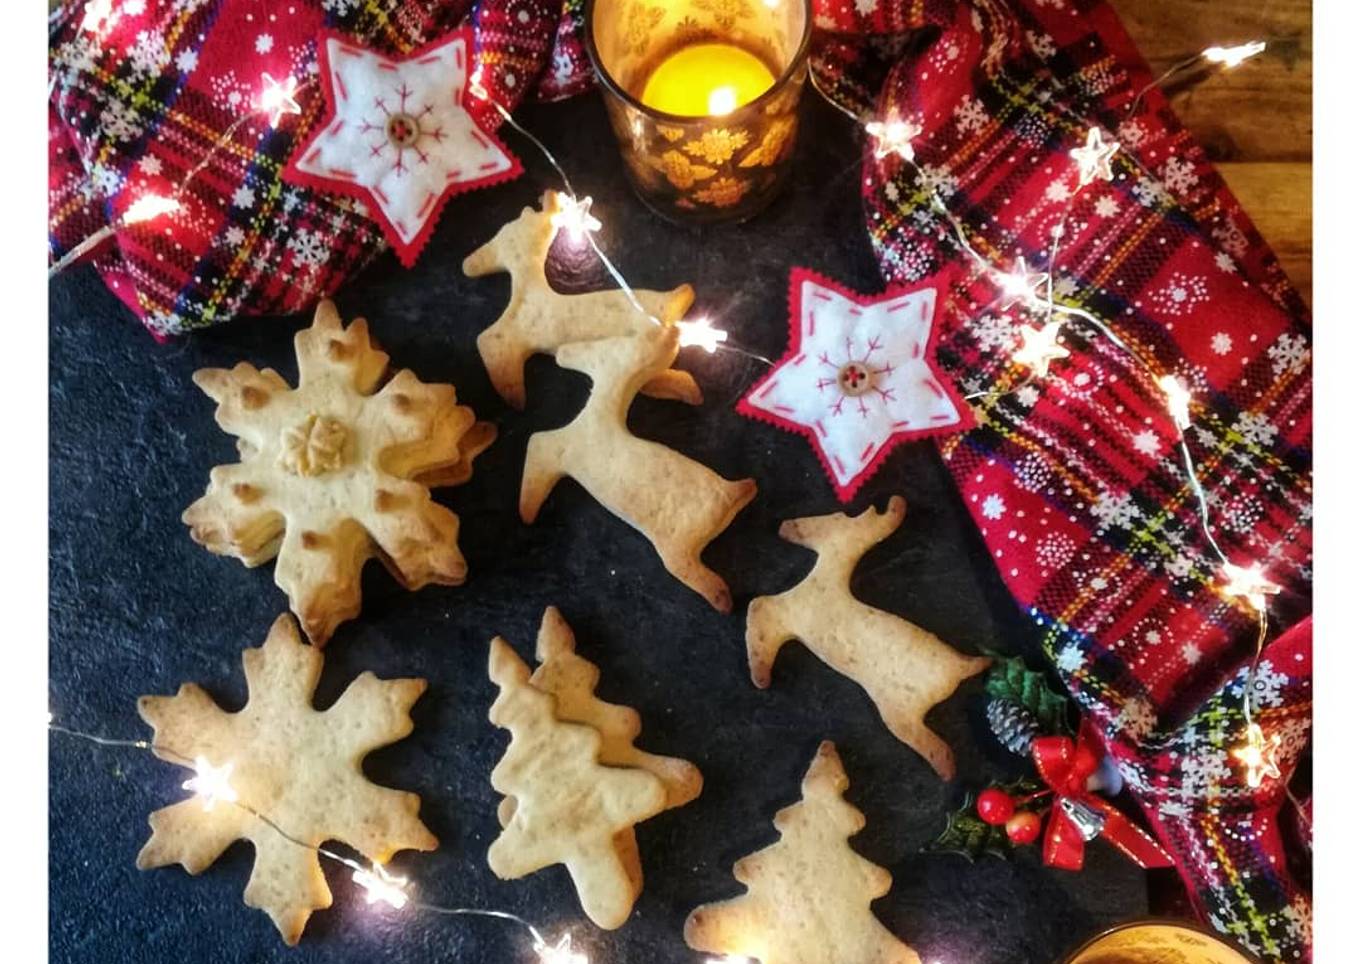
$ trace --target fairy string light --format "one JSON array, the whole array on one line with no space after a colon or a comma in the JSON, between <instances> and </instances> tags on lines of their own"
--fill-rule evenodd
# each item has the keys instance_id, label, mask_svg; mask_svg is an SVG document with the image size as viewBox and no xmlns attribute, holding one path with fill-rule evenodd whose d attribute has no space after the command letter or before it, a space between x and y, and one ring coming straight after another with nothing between
<instances>
[{"instance_id":1,"label":"fairy string light","mask_svg":"<svg viewBox=\"0 0 1360 964\"><path fill-rule=\"evenodd\" d=\"M258 820L289 843L313 852L320 858L341 865L351 872L353 881L362 887L367 905L382 903L395 910L410 909L440 916L476 916L506 921L517 925L528 934L537 964L589 964L588 956L573 947L571 933L564 933L552 945L531 922L511 912L484 908L444 906L424 901L415 896L409 878L394 875L381 864L374 862L368 866L324 846L311 844L289 832L266 813L241 799L230 781L233 765L231 761L216 763L201 756L192 758L166 745L146 740L112 738L71 728L55 723L49 713L48 730L104 748L130 748L159 755L194 770L195 776L181 785L195 794L208 812L218 805L234 806Z\"/></svg>"},{"instance_id":2,"label":"fairy string light","mask_svg":"<svg viewBox=\"0 0 1360 964\"><path fill-rule=\"evenodd\" d=\"M1078 173L1077 189L1071 193L1053 234L1047 271L1033 270L1021 256L1009 271L999 268L971 242L966 229L922 171L910 141L921 129L898 117L868 120L831 98L819 83L815 71L808 71L812 87L824 100L863 128L876 161L894 156L911 169L930 209L948 223L957 246L999 290L997 303L1004 311L1018 304L1045 319L1040 327L1020 326L1021 344L1011 355L1012 363L1028 370L1027 378L1006 388L964 395L965 400L1000 400L1047 376L1050 364L1071 354L1057 340L1068 320L1083 322L1130 359L1159 390L1167 415L1178 431L1177 445L1204 539L1217 560L1220 594L1244 601L1254 612L1257 630L1253 654L1243 681L1242 712L1246 726L1242 743L1231 754L1242 764L1249 789L1259 787L1266 778L1281 778L1274 756L1282 741L1278 733L1267 737L1254 716L1254 684L1270 627L1266 597L1280 592L1280 587L1266 580L1259 565L1237 566L1228 557L1214 536L1210 502L1186 439L1192 396L1175 376L1159 371L1102 319L1079 306L1055 298L1054 281L1067 219L1077 194L1098 180L1114 180L1113 161L1117 154L1150 178L1155 176L1100 129L1055 100L1050 102L1086 127L1086 143L1069 151ZM1231 69L1267 49L1263 40L1231 47L1210 47L1180 63L1137 92L1125 117L1132 117L1147 91L1193 65L1204 61Z\"/></svg>"}]
</instances>

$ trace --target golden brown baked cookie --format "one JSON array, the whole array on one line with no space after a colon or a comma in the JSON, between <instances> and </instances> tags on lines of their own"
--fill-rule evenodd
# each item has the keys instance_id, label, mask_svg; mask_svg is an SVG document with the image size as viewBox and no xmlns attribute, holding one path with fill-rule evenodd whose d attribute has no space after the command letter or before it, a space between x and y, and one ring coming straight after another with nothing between
<instances>
[{"instance_id":1,"label":"golden brown baked cookie","mask_svg":"<svg viewBox=\"0 0 1360 964\"><path fill-rule=\"evenodd\" d=\"M322 301L311 326L295 335L300 385L293 390L278 373L242 362L232 369L203 369L194 374L195 383L217 402L216 422L239 439L240 462L213 468L208 491L182 514L194 540L216 554L234 556L253 568L276 557L275 578L313 644L324 645L338 625L360 611L360 571L367 560L376 555L406 588L415 590L431 582L456 586L465 580L466 565L457 545L458 516L431 500L429 487L466 481L474 458L496 437L493 426L477 422L470 408L457 405L453 385L423 383L405 369L377 390L388 366L388 356L372 345L363 318L344 328L332 302Z\"/></svg>"},{"instance_id":2,"label":"golden brown baked cookie","mask_svg":"<svg viewBox=\"0 0 1360 964\"><path fill-rule=\"evenodd\" d=\"M362 773L362 761L370 751L402 739L413 730L408 709L427 688L424 679L380 680L368 671L357 678L328 710L318 713L311 704L323 661L320 651L301 642L293 619L285 613L277 619L262 647L243 651L249 698L241 712L225 713L201 687L185 683L174 697L143 696L138 703L139 714L154 729L153 749L159 757L182 765L200 758L215 768L230 767L229 781L238 803L218 802L208 810L199 798L190 798L151 814L152 835L136 859L139 869L179 863L192 875L204 871L238 838L252 842L254 863L244 903L268 912L287 945L296 944L312 911L330 906L331 897L315 851L285 838L252 811L265 815L293 838L315 848L328 839L338 839L380 865L401 850L433 851L438 842L417 817L421 801L417 795L372 784Z\"/></svg>"},{"instance_id":3,"label":"golden brown baked cookie","mask_svg":"<svg viewBox=\"0 0 1360 964\"><path fill-rule=\"evenodd\" d=\"M828 665L859 683L873 700L892 734L922 755L943 779L953 779L954 761L951 748L926 725L924 718L932 706L948 698L962 681L988 667L990 659L963 656L929 632L897 616L857 601L850 591L851 576L862 555L901 526L906 506L904 498L894 495L884 513L871 508L855 517L842 513L785 521L780 529L781 538L817 551L817 563L800 584L778 595L754 598L747 613L747 646L752 680L760 689L770 686L773 663L784 644L797 638Z\"/></svg>"}]
</instances>

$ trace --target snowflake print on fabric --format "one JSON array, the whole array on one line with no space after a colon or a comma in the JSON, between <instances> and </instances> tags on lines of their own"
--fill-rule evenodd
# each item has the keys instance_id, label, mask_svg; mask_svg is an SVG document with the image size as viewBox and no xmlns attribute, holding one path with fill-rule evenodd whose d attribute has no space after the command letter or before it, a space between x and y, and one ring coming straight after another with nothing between
<instances>
[{"instance_id":1,"label":"snowflake print on fabric","mask_svg":"<svg viewBox=\"0 0 1360 964\"><path fill-rule=\"evenodd\" d=\"M1208 300L1208 287L1203 278L1190 276L1180 272L1175 272L1165 287L1157 290L1149 297L1154 306L1170 315L1182 315Z\"/></svg>"},{"instance_id":2,"label":"snowflake print on fabric","mask_svg":"<svg viewBox=\"0 0 1360 964\"><path fill-rule=\"evenodd\" d=\"M858 295L806 269L794 268L790 283L790 346L784 357L736 406L741 413L808 436L830 476L840 500L848 501L898 442L959 431L972 427L973 413L938 367L934 354L938 313L946 280L943 273L929 277L924 283L871 296Z\"/></svg>"},{"instance_id":3,"label":"snowflake print on fabric","mask_svg":"<svg viewBox=\"0 0 1360 964\"><path fill-rule=\"evenodd\" d=\"M980 101L970 95L966 95L960 102L954 111L957 126L960 133L968 133L981 131L987 124L989 120L988 114Z\"/></svg>"},{"instance_id":4,"label":"snowflake print on fabric","mask_svg":"<svg viewBox=\"0 0 1360 964\"><path fill-rule=\"evenodd\" d=\"M1176 157L1172 157L1167 162L1160 173L1167 188L1181 194L1189 192L1199 181L1192 164L1186 160Z\"/></svg>"},{"instance_id":5,"label":"snowflake print on fabric","mask_svg":"<svg viewBox=\"0 0 1360 964\"><path fill-rule=\"evenodd\" d=\"M1281 334L1274 344L1267 350L1272 363L1272 372L1277 378L1285 373L1297 374L1305 368L1310 358L1310 352L1304 335L1285 333Z\"/></svg>"},{"instance_id":6,"label":"snowflake print on fabric","mask_svg":"<svg viewBox=\"0 0 1360 964\"><path fill-rule=\"evenodd\" d=\"M1218 332L1211 338L1211 349L1220 356L1225 355L1232 351L1233 341L1230 335L1225 332Z\"/></svg>"},{"instance_id":7,"label":"snowflake print on fabric","mask_svg":"<svg viewBox=\"0 0 1360 964\"><path fill-rule=\"evenodd\" d=\"M1232 428L1240 434L1249 442L1267 447L1272 445L1279 430L1277 426L1271 423L1269 417L1263 414L1250 412L1242 412Z\"/></svg>"},{"instance_id":8,"label":"snowflake print on fabric","mask_svg":"<svg viewBox=\"0 0 1360 964\"><path fill-rule=\"evenodd\" d=\"M468 109L468 74L473 37L468 27L435 41L404 59L394 60L358 46L336 34L323 31L320 49L320 73L329 111L311 136L300 144L283 172L284 179L322 190L349 194L364 201L403 264L412 266L450 195L511 179L523 171L520 163L494 135L480 127Z\"/></svg>"},{"instance_id":9,"label":"snowflake print on fabric","mask_svg":"<svg viewBox=\"0 0 1360 964\"><path fill-rule=\"evenodd\" d=\"M982 505L982 513L985 518L992 520L998 520L1005 514L1007 506L1001 496L994 493L987 496Z\"/></svg>"}]
</instances>

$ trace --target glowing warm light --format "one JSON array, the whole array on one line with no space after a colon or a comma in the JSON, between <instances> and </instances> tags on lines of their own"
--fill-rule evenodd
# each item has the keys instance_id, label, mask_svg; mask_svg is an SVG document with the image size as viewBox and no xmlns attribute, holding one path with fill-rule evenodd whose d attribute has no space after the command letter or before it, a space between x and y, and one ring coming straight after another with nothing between
<instances>
[{"instance_id":1,"label":"glowing warm light","mask_svg":"<svg viewBox=\"0 0 1360 964\"><path fill-rule=\"evenodd\" d=\"M1202 56L1210 62L1223 65L1229 68L1234 68L1246 60L1256 56L1266 50L1266 43L1262 41L1254 41L1230 47L1212 46L1202 51Z\"/></svg>"},{"instance_id":2,"label":"glowing warm light","mask_svg":"<svg viewBox=\"0 0 1360 964\"><path fill-rule=\"evenodd\" d=\"M706 315L694 321L679 321L674 324L679 331L679 347L695 346L701 347L711 354L715 352L721 343L727 341L728 335L726 331L712 327L711 321Z\"/></svg>"},{"instance_id":3,"label":"glowing warm light","mask_svg":"<svg viewBox=\"0 0 1360 964\"><path fill-rule=\"evenodd\" d=\"M1182 431L1190 426L1189 405L1192 396L1176 376L1168 374L1160 377L1156 382L1166 396L1167 407L1175 425Z\"/></svg>"},{"instance_id":4,"label":"glowing warm light","mask_svg":"<svg viewBox=\"0 0 1360 964\"><path fill-rule=\"evenodd\" d=\"M394 908L399 910L405 907L410 899L404 889L409 883L409 879L389 874L381 864L373 863L371 871L360 869L354 871L353 880L364 888L366 902L371 905L379 901L384 901Z\"/></svg>"},{"instance_id":5,"label":"glowing warm light","mask_svg":"<svg viewBox=\"0 0 1360 964\"><path fill-rule=\"evenodd\" d=\"M277 127L282 116L286 114L301 114L301 108L294 96L297 88L296 77L289 76L281 85L266 71L262 76L262 90L259 103L260 109L270 115L270 126Z\"/></svg>"},{"instance_id":6,"label":"glowing warm light","mask_svg":"<svg viewBox=\"0 0 1360 964\"><path fill-rule=\"evenodd\" d=\"M708 114L715 116L720 116L732 112L737 106L737 90L730 86L721 86L710 92L708 99Z\"/></svg>"},{"instance_id":7,"label":"glowing warm light","mask_svg":"<svg viewBox=\"0 0 1360 964\"><path fill-rule=\"evenodd\" d=\"M922 133L922 127L913 121L897 118L892 118L884 122L874 121L865 124L865 130L874 141L874 157L880 160L890 154L896 154L905 161L914 161L914 149L911 143L912 139Z\"/></svg>"},{"instance_id":8,"label":"glowing warm light","mask_svg":"<svg viewBox=\"0 0 1360 964\"><path fill-rule=\"evenodd\" d=\"M715 957L706 959L705 964L751 964L751 959L733 954L729 954L719 958Z\"/></svg>"},{"instance_id":9,"label":"glowing warm light","mask_svg":"<svg viewBox=\"0 0 1360 964\"><path fill-rule=\"evenodd\" d=\"M1046 272L1036 272L1030 271L1023 256L1017 260L1015 269L1009 273L1001 273L996 278L997 284L1002 288L1005 298L1001 306L1004 310L1021 301L1032 307L1042 304L1044 297L1043 291L1050 285L1050 275Z\"/></svg>"},{"instance_id":10,"label":"glowing warm light","mask_svg":"<svg viewBox=\"0 0 1360 964\"><path fill-rule=\"evenodd\" d=\"M1219 574L1225 581L1222 591L1227 595L1245 598L1256 609L1262 612L1266 609L1265 596L1278 594L1281 590L1280 586L1271 582L1265 578L1260 564L1254 564L1248 567L1241 567L1225 561Z\"/></svg>"},{"instance_id":11,"label":"glowing warm light","mask_svg":"<svg viewBox=\"0 0 1360 964\"><path fill-rule=\"evenodd\" d=\"M1266 776L1276 780L1282 776L1276 759L1281 740L1280 734L1275 733L1267 740L1259 724L1253 722L1247 728L1246 743L1231 751L1231 755L1245 766L1248 786L1253 789L1258 788Z\"/></svg>"},{"instance_id":12,"label":"glowing warm light","mask_svg":"<svg viewBox=\"0 0 1360 964\"><path fill-rule=\"evenodd\" d=\"M1037 329L1026 327L1022 329L1022 344L1011 357L1014 363L1028 367L1036 378L1046 377L1051 362L1069 356L1069 351L1057 343L1057 337L1062 327L1060 322L1050 322Z\"/></svg>"},{"instance_id":13,"label":"glowing warm light","mask_svg":"<svg viewBox=\"0 0 1360 964\"><path fill-rule=\"evenodd\" d=\"M1088 185L1098 178L1107 181L1113 180L1114 174L1110 163L1121 146L1116 142L1105 143L1100 129L1093 126L1088 131L1085 146L1069 151L1070 156L1077 162L1079 170L1079 181L1082 186Z\"/></svg>"},{"instance_id":14,"label":"glowing warm light","mask_svg":"<svg viewBox=\"0 0 1360 964\"><path fill-rule=\"evenodd\" d=\"M550 946L542 943L537 944L534 949L541 964L590 964L587 956L582 952L573 949L570 934L564 934L555 945Z\"/></svg>"},{"instance_id":15,"label":"glowing warm light","mask_svg":"<svg viewBox=\"0 0 1360 964\"><path fill-rule=\"evenodd\" d=\"M473 73L468 81L467 91L473 96L482 100L489 100L489 93L481 82L481 69L479 66Z\"/></svg>"},{"instance_id":16,"label":"glowing warm light","mask_svg":"<svg viewBox=\"0 0 1360 964\"><path fill-rule=\"evenodd\" d=\"M704 40L683 46L661 61L646 79L640 95L642 103L655 110L686 117L722 116L758 98L775 84L775 74L762 58L738 45Z\"/></svg>"},{"instance_id":17,"label":"glowing warm light","mask_svg":"<svg viewBox=\"0 0 1360 964\"><path fill-rule=\"evenodd\" d=\"M579 245L586 240L587 232L597 232L602 226L600 221L589 213L593 198L587 197L580 199L559 193L555 193L556 210L551 216L550 223L556 229L565 230L572 244Z\"/></svg>"},{"instance_id":18,"label":"glowing warm light","mask_svg":"<svg viewBox=\"0 0 1360 964\"><path fill-rule=\"evenodd\" d=\"M90 0L86 5L81 25L81 30L96 31L101 23L110 17L112 10L112 0Z\"/></svg>"},{"instance_id":19,"label":"glowing warm light","mask_svg":"<svg viewBox=\"0 0 1360 964\"><path fill-rule=\"evenodd\" d=\"M133 224L143 222L158 217L163 214L175 212L181 208L180 202L173 198L152 194L147 194L139 198L128 207L120 220L125 224Z\"/></svg>"},{"instance_id":20,"label":"glowing warm light","mask_svg":"<svg viewBox=\"0 0 1360 964\"><path fill-rule=\"evenodd\" d=\"M234 765L229 762L220 767L214 767L203 755L195 758L194 768L196 775L182 784L182 788L192 792L202 799L203 809L208 812L212 811L218 802L232 803L238 800L238 795L229 782Z\"/></svg>"}]
</instances>

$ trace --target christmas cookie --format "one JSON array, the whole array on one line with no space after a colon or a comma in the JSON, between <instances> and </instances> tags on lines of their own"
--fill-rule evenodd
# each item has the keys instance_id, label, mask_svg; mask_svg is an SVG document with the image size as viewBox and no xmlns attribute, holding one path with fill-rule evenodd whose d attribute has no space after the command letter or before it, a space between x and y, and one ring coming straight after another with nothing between
<instances>
[{"instance_id":1,"label":"christmas cookie","mask_svg":"<svg viewBox=\"0 0 1360 964\"><path fill-rule=\"evenodd\" d=\"M471 277L509 271L512 280L510 302L495 323L477 337L478 348L496 391L512 406L521 410L525 404L524 365L534 353L554 354L564 344L638 332L655 326L620 289L577 294L560 294L548 284L544 265L557 230L553 222L561 203L560 194L545 192L540 210L525 208L519 218L503 226L494 237L463 260L463 272ZM672 351L666 362L640 389L645 395L699 404L703 398L697 385L688 373L670 368L676 352ZM633 293L647 312L667 325L679 320L693 303L694 291L687 283L668 292L634 289Z\"/></svg>"},{"instance_id":2,"label":"christmas cookie","mask_svg":"<svg viewBox=\"0 0 1360 964\"><path fill-rule=\"evenodd\" d=\"M328 710L318 712L311 704L323 661L320 651L301 642L293 619L286 614L277 618L262 648L245 650L243 659L249 697L241 712L225 713L199 686L185 683L174 697L141 697L137 709L154 731L153 750L162 759L185 765L194 763L199 775L185 785L201 794L151 814L152 835L137 857L139 869L179 863L192 875L204 871L236 840L249 839L254 849L254 863L244 903L268 912L287 945L296 944L312 911L330 906L331 898L315 848L327 840L339 840L381 865L402 849L433 850L438 843L418 818L419 796L369 783L361 769L367 753L405 737L413 730L408 710L427 687L423 679L381 680L367 672L358 677ZM201 793L208 784L216 790L212 796Z\"/></svg>"},{"instance_id":3,"label":"christmas cookie","mask_svg":"<svg viewBox=\"0 0 1360 964\"><path fill-rule=\"evenodd\" d=\"M893 496L885 513L870 508L854 518L842 513L786 521L780 528L781 538L816 551L818 560L805 580L783 594L754 598L747 613L747 646L752 680L760 689L770 686L773 663L784 644L797 638L828 665L859 683L876 705L885 723L897 738L924 756L942 779L953 779L954 763L951 748L927 726L923 718L934 705L948 698L962 681L988 667L990 660L963 656L929 632L897 616L857 601L850 591L851 576L862 554L900 527L906 508L903 497Z\"/></svg>"},{"instance_id":4,"label":"christmas cookie","mask_svg":"<svg viewBox=\"0 0 1360 964\"><path fill-rule=\"evenodd\" d=\"M862 296L799 267L792 272L790 287L790 346L785 356L752 388L736 407L741 413L808 436L842 501L848 501L895 446L907 440L960 431L972 426L972 412L938 366L934 355L938 316L947 288L945 274L933 276L909 288L895 287L880 295Z\"/></svg>"},{"instance_id":5,"label":"christmas cookie","mask_svg":"<svg viewBox=\"0 0 1360 964\"><path fill-rule=\"evenodd\" d=\"M801 801L780 811L773 822L781 837L774 844L735 863L733 875L748 888L746 894L723 902L704 905L689 914L683 934L688 945L699 952L754 958L762 964L919 964L920 957L878 922L868 905L891 888L891 874L853 852L847 840L865 826L864 816L842 798L849 782L833 743L823 741L803 781Z\"/></svg>"},{"instance_id":6,"label":"christmas cookie","mask_svg":"<svg viewBox=\"0 0 1360 964\"><path fill-rule=\"evenodd\" d=\"M633 825L659 813L668 803L667 787L653 772L634 766L607 766L600 762L602 737L593 727L563 721L556 716L556 699L531 684L529 668L499 636L491 644L490 675L501 691L490 709L490 722L511 732L510 746L491 774L492 788L515 799L514 813L488 851L488 866L501 879L516 879L557 863L565 864L588 917L601 928L614 929L624 924L642 887L640 867L630 864L630 855L636 854Z\"/></svg>"},{"instance_id":7,"label":"christmas cookie","mask_svg":"<svg viewBox=\"0 0 1360 964\"><path fill-rule=\"evenodd\" d=\"M673 327L650 326L631 335L568 343L557 350L557 361L564 367L587 374L592 380L591 394L579 415L563 428L534 434L529 441L520 498L520 514L525 523L533 523L544 501L561 478L571 476L608 509L649 538L669 572L720 611L730 612L731 594L724 580L699 560L703 549L757 493L754 480L728 481L700 463L655 442L638 438L627 431L627 412L640 387L667 369L675 354L679 332Z\"/></svg>"},{"instance_id":8,"label":"christmas cookie","mask_svg":"<svg viewBox=\"0 0 1360 964\"><path fill-rule=\"evenodd\" d=\"M490 130L480 125L468 91L474 32L469 26L432 42L402 58L390 58L337 34L323 32L317 43L319 80L326 99L327 112L297 149L282 173L283 179L320 190L346 194L360 199L382 230L401 262L409 268L423 248L449 196L510 179L522 172L520 164Z\"/></svg>"},{"instance_id":9,"label":"christmas cookie","mask_svg":"<svg viewBox=\"0 0 1360 964\"><path fill-rule=\"evenodd\" d=\"M415 590L429 583L461 585L467 569L457 545L458 516L431 500L429 486L457 484L470 476L472 459L495 439L494 427L477 422L470 408L457 405L453 386L423 383L405 369L377 390L388 366L388 356L373 346L362 318L344 328L332 302L322 301L311 326L295 335L300 387L292 389L278 373L242 362L232 369L203 369L194 374L195 383L217 402L217 424L237 437L241 462L213 468L207 493L182 514L194 540L215 553L239 558L249 567L277 558L275 578L313 644L324 645L338 625L360 611L360 569L376 555L406 588Z\"/></svg>"}]
</instances>

